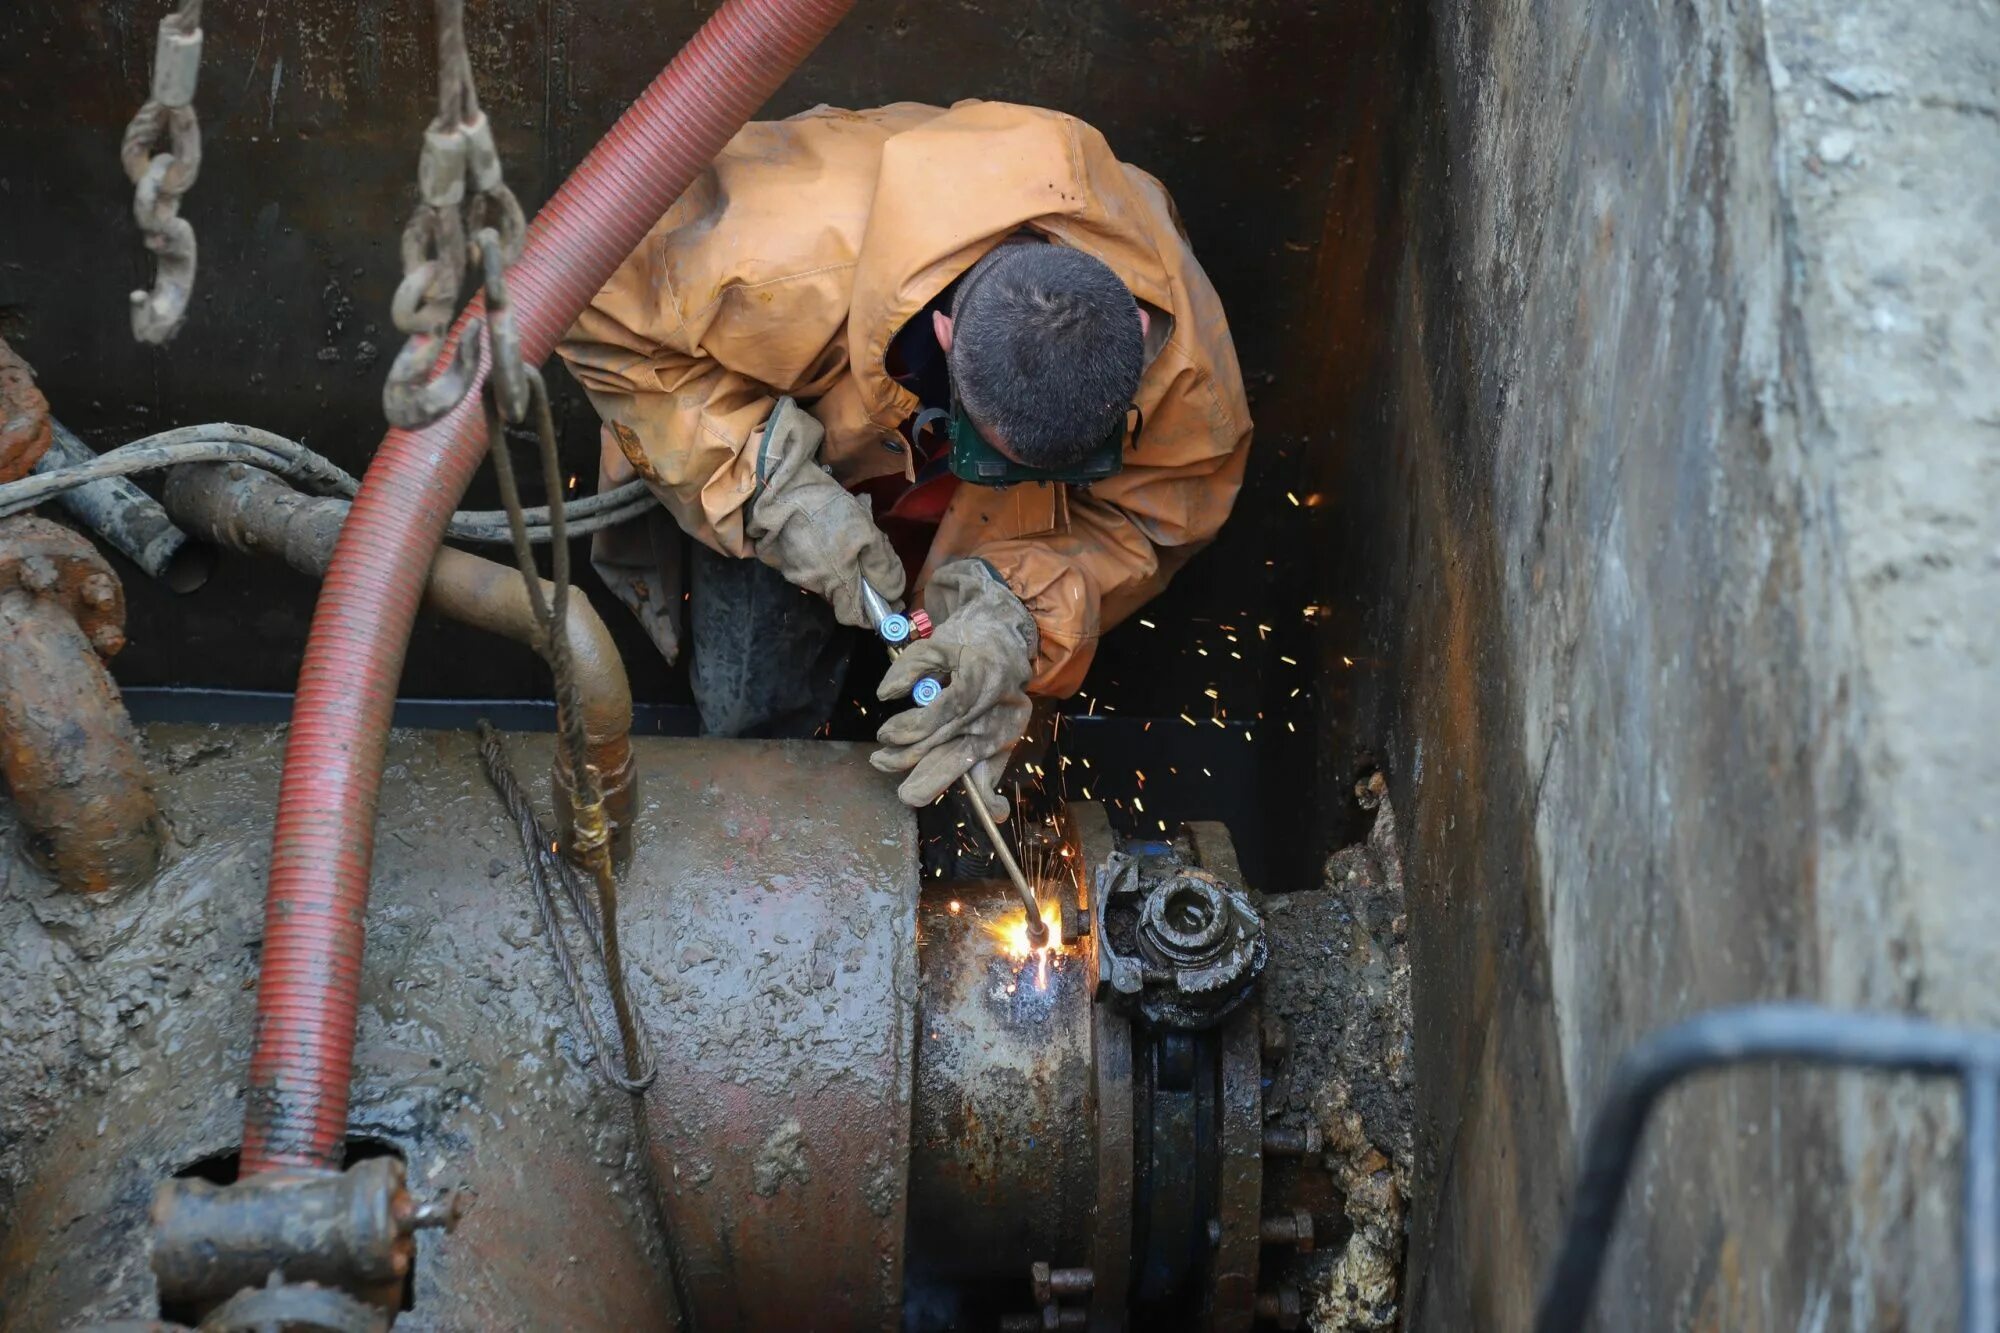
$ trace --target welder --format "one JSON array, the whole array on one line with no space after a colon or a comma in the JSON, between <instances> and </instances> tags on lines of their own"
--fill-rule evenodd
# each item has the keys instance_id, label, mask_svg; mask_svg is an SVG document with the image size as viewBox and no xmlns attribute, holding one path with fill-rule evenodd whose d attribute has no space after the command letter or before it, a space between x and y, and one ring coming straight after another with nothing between
<instances>
[{"instance_id":1,"label":"welder","mask_svg":"<svg viewBox=\"0 0 2000 1333\"><path fill-rule=\"evenodd\" d=\"M662 218L569 331L559 350L604 421L600 488L644 477L665 512L597 534L592 561L671 661L680 649L681 540L665 516L694 538L686 567L692 688L706 733L766 737L809 736L827 721L845 677L852 627L868 625L862 583L927 611L935 633L904 651L880 682L880 698L899 699L924 675L947 682L932 704L895 713L880 728L874 766L900 775L903 800L926 806L969 771L996 819L1008 809L995 790L1036 698L1062 699L1079 689L1101 635L1151 599L1224 522L1239 491L1252 425L1223 309L1160 182L1116 158L1101 133L1060 112L995 102L963 102L948 109L906 103L861 113L827 108L746 126Z\"/></svg>"}]
</instances>

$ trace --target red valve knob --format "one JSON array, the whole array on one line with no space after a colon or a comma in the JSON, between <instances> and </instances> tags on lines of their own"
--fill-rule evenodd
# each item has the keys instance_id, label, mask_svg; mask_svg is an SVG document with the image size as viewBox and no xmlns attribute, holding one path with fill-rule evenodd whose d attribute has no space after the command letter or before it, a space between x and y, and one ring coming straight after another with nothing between
<instances>
[{"instance_id":1,"label":"red valve knob","mask_svg":"<svg viewBox=\"0 0 2000 1333\"><path fill-rule=\"evenodd\" d=\"M911 611L909 616L913 639L924 639L930 637L933 629L933 623L927 612L921 609Z\"/></svg>"}]
</instances>

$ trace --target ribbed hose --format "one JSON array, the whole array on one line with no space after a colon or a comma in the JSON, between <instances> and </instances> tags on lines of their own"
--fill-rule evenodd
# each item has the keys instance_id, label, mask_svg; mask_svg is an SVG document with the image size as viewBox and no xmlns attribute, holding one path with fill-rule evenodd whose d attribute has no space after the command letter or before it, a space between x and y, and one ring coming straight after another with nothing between
<instances>
[{"instance_id":1,"label":"ribbed hose","mask_svg":"<svg viewBox=\"0 0 2000 1333\"><path fill-rule=\"evenodd\" d=\"M247 1175L279 1168L338 1169L343 1156L377 802L392 707L414 618L444 526L486 452L476 388L455 411L423 432L390 431L374 457L338 541L316 609L299 680L275 823L254 1047L247 1094L241 1169ZM537 216L508 281L524 354L534 364L548 358L561 334L683 190L849 10L854 0L727 0L624 115Z\"/></svg>"}]
</instances>

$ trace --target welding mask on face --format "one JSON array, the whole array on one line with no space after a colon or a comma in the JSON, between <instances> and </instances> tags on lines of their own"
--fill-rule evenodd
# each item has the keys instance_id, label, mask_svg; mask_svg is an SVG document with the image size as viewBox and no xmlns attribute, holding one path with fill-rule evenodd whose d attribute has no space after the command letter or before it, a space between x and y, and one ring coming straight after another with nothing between
<instances>
[{"instance_id":1,"label":"welding mask on face","mask_svg":"<svg viewBox=\"0 0 2000 1333\"><path fill-rule=\"evenodd\" d=\"M1115 475L1121 468L1125 449L1136 448L1143 417L1136 405L1078 461L1061 468L1037 468L1006 456L985 439L955 398L951 410L932 408L919 413L912 428L915 436L934 424L949 433L949 470L963 482L997 488L1025 482L1051 482L1084 485Z\"/></svg>"}]
</instances>

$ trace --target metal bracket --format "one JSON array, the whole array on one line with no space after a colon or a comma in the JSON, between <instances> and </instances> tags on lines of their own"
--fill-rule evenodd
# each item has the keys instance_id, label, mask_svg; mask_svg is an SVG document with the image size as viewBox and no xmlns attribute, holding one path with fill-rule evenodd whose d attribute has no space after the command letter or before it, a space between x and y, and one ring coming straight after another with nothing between
<instances>
[{"instance_id":1,"label":"metal bracket","mask_svg":"<svg viewBox=\"0 0 2000 1333\"><path fill-rule=\"evenodd\" d=\"M1990 1333L2000 1326L2000 1033L1955 1029L1901 1016L1841 1012L1809 1004L1778 1003L1718 1010L1652 1034L1625 1055L1615 1070L1586 1142L1568 1227L1543 1292L1536 1322L1537 1333L1568 1333L1585 1327L1644 1129L1656 1105L1668 1090L1695 1073L1752 1063L1779 1062L1856 1068L1954 1078L1963 1088L1965 1112L1961 1329L1968 1333Z\"/></svg>"}]
</instances>

